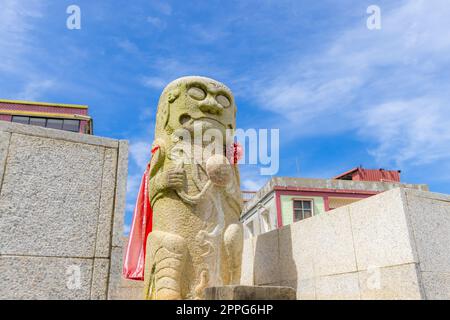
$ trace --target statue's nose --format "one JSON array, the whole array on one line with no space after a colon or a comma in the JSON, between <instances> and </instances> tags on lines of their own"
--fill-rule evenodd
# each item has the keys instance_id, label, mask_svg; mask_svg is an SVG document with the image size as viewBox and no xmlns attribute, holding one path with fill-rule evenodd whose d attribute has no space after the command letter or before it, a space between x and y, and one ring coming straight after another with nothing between
<instances>
[{"instance_id":1,"label":"statue's nose","mask_svg":"<svg viewBox=\"0 0 450 320\"><path fill-rule=\"evenodd\" d=\"M214 114L218 114L218 115L222 114L223 108L216 100L211 97L209 97L203 101L199 106L199 107L202 112Z\"/></svg>"}]
</instances>

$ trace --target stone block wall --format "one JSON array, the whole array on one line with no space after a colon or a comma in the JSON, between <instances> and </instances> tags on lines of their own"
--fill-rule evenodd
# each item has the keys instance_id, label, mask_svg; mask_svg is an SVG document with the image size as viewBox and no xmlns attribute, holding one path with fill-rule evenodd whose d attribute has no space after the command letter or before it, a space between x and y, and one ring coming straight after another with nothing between
<instances>
[{"instance_id":1,"label":"stone block wall","mask_svg":"<svg viewBox=\"0 0 450 320\"><path fill-rule=\"evenodd\" d=\"M108 299L118 282L110 281L110 267L121 262L122 247L123 219L125 202L128 154L128 142L6 122L0 122L0 299Z\"/></svg>"},{"instance_id":2,"label":"stone block wall","mask_svg":"<svg viewBox=\"0 0 450 320\"><path fill-rule=\"evenodd\" d=\"M423 191L401 188L397 188L332 211L244 241L242 285L284 285L296 288L298 299L450 299L450 196Z\"/></svg>"}]
</instances>

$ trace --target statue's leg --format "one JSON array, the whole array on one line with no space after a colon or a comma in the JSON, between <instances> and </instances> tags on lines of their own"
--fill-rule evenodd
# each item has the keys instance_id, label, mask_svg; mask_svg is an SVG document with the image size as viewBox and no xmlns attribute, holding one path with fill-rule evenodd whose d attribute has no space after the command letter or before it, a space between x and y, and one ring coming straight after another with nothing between
<instances>
[{"instance_id":1,"label":"statue's leg","mask_svg":"<svg viewBox=\"0 0 450 320\"><path fill-rule=\"evenodd\" d=\"M147 239L146 264L144 278L144 298L155 300L170 300L183 299L182 284L181 276L184 268L187 255L187 247L184 239L177 235L160 231L152 231Z\"/></svg>"},{"instance_id":2,"label":"statue's leg","mask_svg":"<svg viewBox=\"0 0 450 320\"><path fill-rule=\"evenodd\" d=\"M224 245L227 258L227 262L229 270L229 278L228 276L229 284L239 284L241 275L242 249L243 251L243 229L241 223L233 223L228 226L225 231L224 236Z\"/></svg>"}]
</instances>

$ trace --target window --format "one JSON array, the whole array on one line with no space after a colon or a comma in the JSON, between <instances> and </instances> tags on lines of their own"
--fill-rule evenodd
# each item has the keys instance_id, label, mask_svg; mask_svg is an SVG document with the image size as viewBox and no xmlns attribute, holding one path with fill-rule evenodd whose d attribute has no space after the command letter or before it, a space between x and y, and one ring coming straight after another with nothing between
<instances>
[{"instance_id":1,"label":"window","mask_svg":"<svg viewBox=\"0 0 450 320\"><path fill-rule=\"evenodd\" d=\"M63 123L63 130L75 132L79 132L80 122L79 120L73 120L65 119Z\"/></svg>"},{"instance_id":2,"label":"window","mask_svg":"<svg viewBox=\"0 0 450 320\"><path fill-rule=\"evenodd\" d=\"M293 200L293 218L294 222L300 221L302 220L313 216L313 201L311 200Z\"/></svg>"},{"instance_id":3,"label":"window","mask_svg":"<svg viewBox=\"0 0 450 320\"><path fill-rule=\"evenodd\" d=\"M62 129L63 127L63 120L61 119L47 119L47 128L58 129Z\"/></svg>"},{"instance_id":4,"label":"window","mask_svg":"<svg viewBox=\"0 0 450 320\"><path fill-rule=\"evenodd\" d=\"M46 126L46 119L44 118L30 118L30 120L29 124L32 125L44 127Z\"/></svg>"},{"instance_id":5,"label":"window","mask_svg":"<svg viewBox=\"0 0 450 320\"><path fill-rule=\"evenodd\" d=\"M25 124L29 124L29 122L30 118L25 116L13 116L11 121L17 123Z\"/></svg>"},{"instance_id":6,"label":"window","mask_svg":"<svg viewBox=\"0 0 450 320\"><path fill-rule=\"evenodd\" d=\"M53 119L33 117L21 116L13 116L11 121L16 123L27 124L44 127L74 132L79 132L80 128L80 120L64 119Z\"/></svg>"}]
</instances>

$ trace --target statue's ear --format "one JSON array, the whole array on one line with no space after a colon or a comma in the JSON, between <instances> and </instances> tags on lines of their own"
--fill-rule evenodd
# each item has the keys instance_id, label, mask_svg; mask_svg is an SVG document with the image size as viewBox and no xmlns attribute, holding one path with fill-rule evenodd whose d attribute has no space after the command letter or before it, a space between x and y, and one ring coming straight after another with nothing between
<instances>
[{"instance_id":1,"label":"statue's ear","mask_svg":"<svg viewBox=\"0 0 450 320\"><path fill-rule=\"evenodd\" d=\"M180 91L177 87L176 89L174 89L168 92L167 96L168 100L169 103L173 103L179 96L180 95Z\"/></svg>"}]
</instances>

